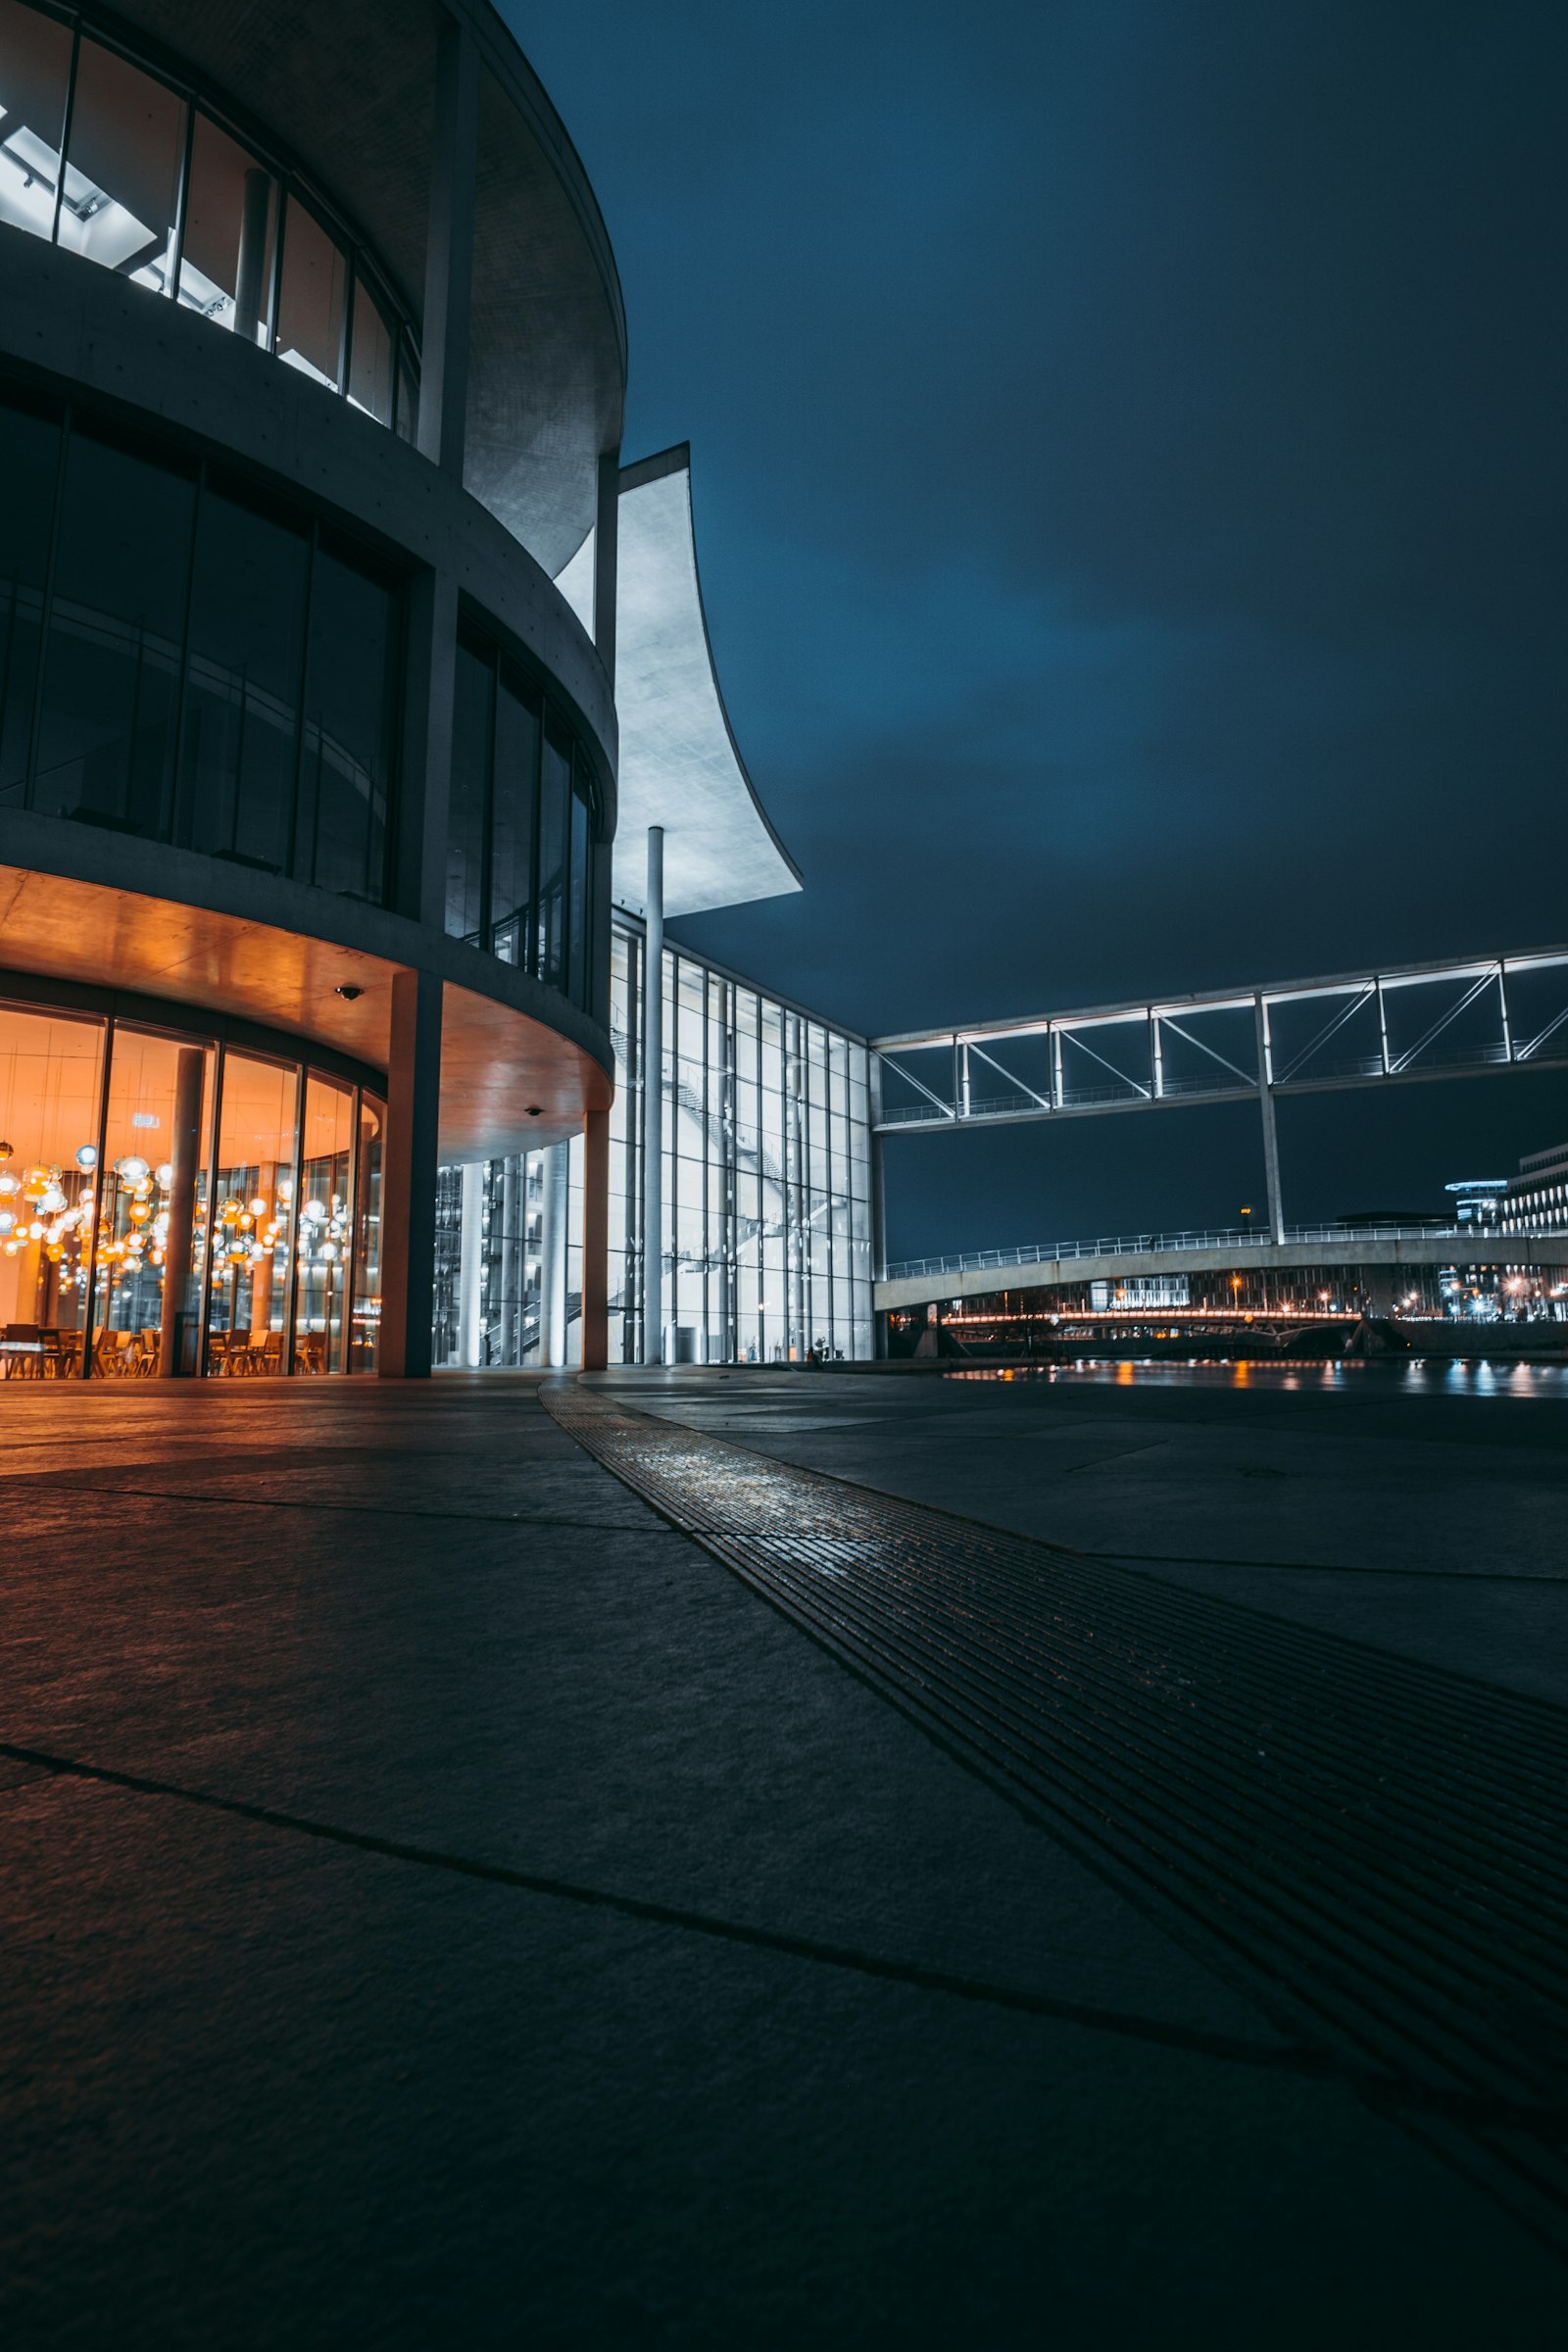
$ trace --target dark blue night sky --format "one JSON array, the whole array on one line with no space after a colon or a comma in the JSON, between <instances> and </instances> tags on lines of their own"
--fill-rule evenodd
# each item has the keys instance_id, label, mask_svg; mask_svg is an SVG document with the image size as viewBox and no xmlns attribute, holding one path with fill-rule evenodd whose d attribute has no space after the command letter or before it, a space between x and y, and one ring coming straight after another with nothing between
<instances>
[{"instance_id":1,"label":"dark blue night sky","mask_svg":"<svg viewBox=\"0 0 1568 2352\"><path fill-rule=\"evenodd\" d=\"M806 895L679 926L693 944L869 1031L1566 940L1563 87L1568 15L1560 6L1331 5L803 5L762 12L706 0L509 0L507 12L576 140L604 206L623 276L633 358L627 458L691 438L705 591L729 710L757 784L807 875ZM1250 1113L1192 1112L899 1144L888 1154L893 1253L1231 1217L1261 1181ZM1299 1219L1376 1202L1431 1202L1445 1176L1498 1172L1568 1131L1568 1081L1544 1075L1288 1102L1282 1110L1287 1214Z\"/></svg>"}]
</instances>

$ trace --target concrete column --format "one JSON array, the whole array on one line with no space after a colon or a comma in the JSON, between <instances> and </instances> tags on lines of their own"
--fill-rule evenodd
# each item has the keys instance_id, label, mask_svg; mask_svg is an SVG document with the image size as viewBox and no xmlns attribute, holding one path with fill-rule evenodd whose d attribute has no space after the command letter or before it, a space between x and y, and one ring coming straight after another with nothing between
<instances>
[{"instance_id":1,"label":"concrete column","mask_svg":"<svg viewBox=\"0 0 1568 2352\"><path fill-rule=\"evenodd\" d=\"M274 184L270 172L259 167L245 171L235 298L234 331L252 344L260 340L270 305L269 275L270 261L269 239Z\"/></svg>"},{"instance_id":2,"label":"concrete column","mask_svg":"<svg viewBox=\"0 0 1568 2352\"><path fill-rule=\"evenodd\" d=\"M608 1107L587 1112L584 1138L581 1329L581 1359L583 1370L604 1370L608 1364L608 1282L610 1113Z\"/></svg>"},{"instance_id":3,"label":"concrete column","mask_svg":"<svg viewBox=\"0 0 1568 2352\"><path fill-rule=\"evenodd\" d=\"M648 832L642 1043L643 1102L643 1361L648 1366L662 1362L662 1083L663 828L653 825Z\"/></svg>"},{"instance_id":4,"label":"concrete column","mask_svg":"<svg viewBox=\"0 0 1568 2352\"><path fill-rule=\"evenodd\" d=\"M569 1177L568 1146L562 1142L542 1153L540 1351L541 1364L554 1369L564 1366L566 1359L566 1270Z\"/></svg>"},{"instance_id":5,"label":"concrete column","mask_svg":"<svg viewBox=\"0 0 1568 2352\"><path fill-rule=\"evenodd\" d=\"M416 446L424 457L461 480L464 461L475 205L480 61L468 27L449 18L440 36L436 65L431 175L428 206Z\"/></svg>"},{"instance_id":6,"label":"concrete column","mask_svg":"<svg viewBox=\"0 0 1568 2352\"><path fill-rule=\"evenodd\" d=\"M1285 1238L1278 1148L1266 1014L1261 995L1254 1000L1259 1103L1262 1127L1270 1236L1274 1244L1283 1245Z\"/></svg>"},{"instance_id":7,"label":"concrete column","mask_svg":"<svg viewBox=\"0 0 1568 2352\"><path fill-rule=\"evenodd\" d=\"M470 1161L463 1165L460 1232L459 1360L464 1369L480 1368L484 1362L484 1332L482 1308L482 1286L484 1255L483 1211L486 1168L483 1161Z\"/></svg>"},{"instance_id":8,"label":"concrete column","mask_svg":"<svg viewBox=\"0 0 1568 2352\"><path fill-rule=\"evenodd\" d=\"M459 589L454 575L424 570L409 580L406 608L406 662L402 720L403 760L399 783L394 850L393 897L398 912L440 931L444 927L446 855L449 813Z\"/></svg>"},{"instance_id":9,"label":"concrete column","mask_svg":"<svg viewBox=\"0 0 1568 2352\"><path fill-rule=\"evenodd\" d=\"M428 973L403 969L394 974L382 1187L382 1307L377 1371L382 1378L424 1378L431 1371L442 1004L441 981Z\"/></svg>"},{"instance_id":10,"label":"concrete column","mask_svg":"<svg viewBox=\"0 0 1568 2352\"><path fill-rule=\"evenodd\" d=\"M165 1250L158 1374L162 1378L177 1377L180 1371L179 1347L191 1267L196 1184L200 1159L200 1135L205 1054L201 1048L190 1047L179 1050L176 1070L171 1157L172 1170Z\"/></svg>"}]
</instances>

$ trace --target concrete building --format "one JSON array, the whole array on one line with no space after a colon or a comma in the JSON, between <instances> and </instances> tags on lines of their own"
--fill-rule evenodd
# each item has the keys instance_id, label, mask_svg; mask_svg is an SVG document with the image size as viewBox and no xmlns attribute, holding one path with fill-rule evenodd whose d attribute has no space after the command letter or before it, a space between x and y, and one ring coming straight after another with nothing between
<instances>
[{"instance_id":1,"label":"concrete building","mask_svg":"<svg viewBox=\"0 0 1568 2352\"><path fill-rule=\"evenodd\" d=\"M1503 1232L1525 1234L1568 1230L1568 1142L1521 1157L1518 1175L1508 1183L1500 1204L1500 1221Z\"/></svg>"},{"instance_id":2,"label":"concrete building","mask_svg":"<svg viewBox=\"0 0 1568 2352\"><path fill-rule=\"evenodd\" d=\"M109 13L0 0L0 416L8 487L0 530L0 1320L7 1370L99 1377L427 1371L439 1361L605 1360L610 1267L617 1266L616 1350L690 1347L805 1344L843 1287L830 1250L824 1311L809 1297L818 1193L797 1152L773 1205L798 1296L773 1323L688 1299L690 1267L737 1266L755 1148L739 1135L748 1038L767 1060L770 1017L727 981L730 1095L701 1090L715 1177L699 1213L682 1163L688 983L671 959L670 1184L620 1117L612 1188L612 1026L636 1040L625 1102L662 1055L659 992L628 993L662 916L799 886L736 753L712 670L696 573L686 452L621 468L626 326L608 233L566 131L487 0L346 0L306 25L249 0L215 11L138 0ZM851 1045L815 1028L798 1058L848 1110Z\"/></svg>"}]
</instances>

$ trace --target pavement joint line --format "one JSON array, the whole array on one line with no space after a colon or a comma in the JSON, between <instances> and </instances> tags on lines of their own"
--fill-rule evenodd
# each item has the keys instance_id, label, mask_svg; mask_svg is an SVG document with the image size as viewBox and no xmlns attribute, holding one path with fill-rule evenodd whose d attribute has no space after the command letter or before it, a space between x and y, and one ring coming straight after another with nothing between
<instances>
[{"instance_id":1,"label":"pavement joint line","mask_svg":"<svg viewBox=\"0 0 1568 2352\"><path fill-rule=\"evenodd\" d=\"M1160 1554L1107 1549L1083 1556L1104 1558L1116 1563L1175 1564L1221 1568L1246 1568L1276 1572L1364 1576L1390 1576L1474 1582L1487 1585L1506 1583L1568 1585L1568 1576L1515 1572L1442 1570L1386 1566L1362 1566L1354 1564L1266 1560L1200 1555Z\"/></svg>"},{"instance_id":2,"label":"pavement joint line","mask_svg":"<svg viewBox=\"0 0 1568 2352\"><path fill-rule=\"evenodd\" d=\"M114 1500L126 1496L214 1506L303 1510L312 1513L449 1519L490 1525L559 1527L598 1532L645 1535L678 1532L662 1525L628 1522L608 1522L523 1513L491 1513L403 1505L335 1502L310 1497L299 1499L242 1494L195 1494L181 1490L81 1484L50 1479L46 1494L66 1493Z\"/></svg>"},{"instance_id":3,"label":"pavement joint line","mask_svg":"<svg viewBox=\"0 0 1568 2352\"><path fill-rule=\"evenodd\" d=\"M510 1887L705 1936L994 2007L1150 2042L1208 2058L1330 2081L1348 2072L1313 2049L1288 2042L1264 2043L1013 1987L777 1930L763 1929L672 1905L333 1825L245 1800L9 1742L0 1742L0 1755L26 1769L28 1777L1 1789L0 1795L35 1787L44 1779L72 1779L191 1805L265 1827L389 1859ZM1513 2121L1514 2109L1495 2109L1500 2118ZM1376 2079L1386 2093L1388 2077Z\"/></svg>"}]
</instances>

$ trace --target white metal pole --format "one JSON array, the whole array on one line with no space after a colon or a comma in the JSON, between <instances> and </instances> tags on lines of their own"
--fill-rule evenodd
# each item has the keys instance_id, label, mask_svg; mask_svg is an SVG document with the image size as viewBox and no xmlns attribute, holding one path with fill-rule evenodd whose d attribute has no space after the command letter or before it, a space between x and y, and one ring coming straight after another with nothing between
<instances>
[{"instance_id":1,"label":"white metal pole","mask_svg":"<svg viewBox=\"0 0 1568 2352\"><path fill-rule=\"evenodd\" d=\"M482 1286L483 1254L483 1207L486 1167L483 1161L470 1161L463 1165L460 1239L459 1362L466 1369L479 1368L483 1361Z\"/></svg>"},{"instance_id":2,"label":"white metal pole","mask_svg":"<svg viewBox=\"0 0 1568 2352\"><path fill-rule=\"evenodd\" d=\"M662 1081L663 828L656 825L648 829L642 1039L643 1105L643 1360L646 1366L662 1362Z\"/></svg>"}]
</instances>

